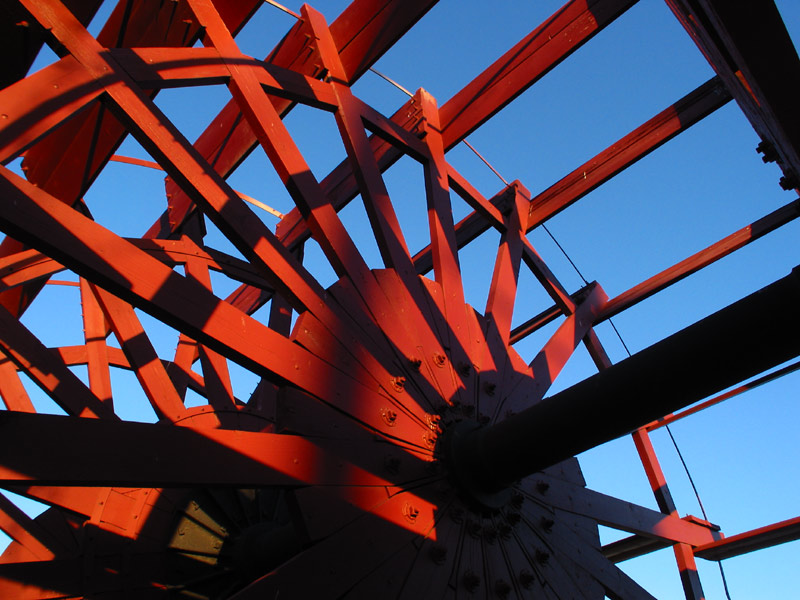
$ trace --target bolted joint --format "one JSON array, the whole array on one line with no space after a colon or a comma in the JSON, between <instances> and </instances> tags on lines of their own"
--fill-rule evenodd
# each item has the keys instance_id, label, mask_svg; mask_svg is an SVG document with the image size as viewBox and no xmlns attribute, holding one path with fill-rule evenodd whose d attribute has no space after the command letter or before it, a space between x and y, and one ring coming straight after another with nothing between
<instances>
[{"instance_id":1,"label":"bolted joint","mask_svg":"<svg viewBox=\"0 0 800 600\"><path fill-rule=\"evenodd\" d=\"M761 160L765 163L775 162L779 160L779 156L774 146L770 141L763 140L757 145L756 150L757 152L763 155Z\"/></svg>"},{"instance_id":2,"label":"bolted joint","mask_svg":"<svg viewBox=\"0 0 800 600\"><path fill-rule=\"evenodd\" d=\"M786 191L790 191L796 189L800 186L800 180L795 172L787 170L784 175L779 179L779 184L782 189Z\"/></svg>"}]
</instances>

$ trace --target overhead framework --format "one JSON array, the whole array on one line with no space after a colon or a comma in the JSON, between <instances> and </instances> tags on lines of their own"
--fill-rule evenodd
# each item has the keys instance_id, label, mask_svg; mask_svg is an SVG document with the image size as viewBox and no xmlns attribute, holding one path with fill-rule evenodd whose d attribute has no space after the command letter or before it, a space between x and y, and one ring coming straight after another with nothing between
<instances>
[{"instance_id":1,"label":"overhead framework","mask_svg":"<svg viewBox=\"0 0 800 600\"><path fill-rule=\"evenodd\" d=\"M800 270L614 365L593 327L800 216L798 199L610 299L597 281L571 292L560 282L525 235L733 98L762 140L758 150L782 169L781 187L797 192L800 169L800 120L790 82L800 81L800 61L772 1L666 0L717 75L536 196L515 180L487 199L448 160L446 153L633 5L633 0L571 0L446 102L421 89L391 116L384 116L354 95L351 86L435 4L435 0L355 0L332 23L308 4L278 46L263 60L242 54L234 36L263 4L260 0L120 0L96 39L85 29L102 2L91 0L14 0L0 6L0 75L0 231L0 398L0 487L49 506L35 519L0 494L0 529L13 540L0 558L0 598L585 598L651 598L615 563L671 546L687 600L704 598L695 557L715 561L800 538L798 518L740 533L678 512L650 439L650 431L684 416L680 410L799 356L800 324L790 316L800 300ZM166 171L164 202L142 237L130 237L95 216L84 197L106 170L129 134L153 157L134 161ZM574 455L624 435L632 435L659 511L588 489ZM297 104L325 112L337 127L347 155L322 181L316 179L282 120ZM255 147L261 148L295 205L271 230L227 181ZM225 84L232 98L193 144L153 102L159 89ZM421 165L430 244L413 254L382 175L404 156ZM40 303L47 283L75 286L81 304L58 309L82 315L83 343L51 348L25 312ZM486 306L467 305L459 251L490 229L500 236ZM529 269L552 300L552 307L512 328L520 271ZM585 346L600 372L547 398L551 385L580 344ZM116 371L132 372L150 422L125 416ZM326 289L304 264L304 243L314 239L339 280ZM357 196L363 204L371 231L348 231L338 213ZM560 325L535 354L522 357L513 345L557 319ZM150 316L174 333L174 354L163 355ZM32 75L25 75L45 42L60 58ZM382 269L367 266L364 234L378 247ZM216 249L207 232L212 224L239 254ZM631 534L601 546L598 524ZM242 369L258 377L256 389L242 390L235 373ZM451 199L457 196L473 211L455 222ZM52 411L36 410L35 385L52 401ZM190 392L203 399L198 407L186 402Z\"/></svg>"}]
</instances>

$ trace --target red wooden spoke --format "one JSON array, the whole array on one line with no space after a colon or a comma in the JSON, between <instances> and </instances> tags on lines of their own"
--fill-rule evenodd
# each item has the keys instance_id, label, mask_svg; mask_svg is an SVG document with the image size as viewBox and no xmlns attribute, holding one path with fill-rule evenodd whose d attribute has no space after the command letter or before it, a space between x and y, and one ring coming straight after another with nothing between
<instances>
[{"instance_id":1,"label":"red wooden spoke","mask_svg":"<svg viewBox=\"0 0 800 600\"><path fill-rule=\"evenodd\" d=\"M485 313L487 317L494 319L497 328L505 345L508 345L512 316L517 293L517 284L523 249L522 239L524 235L522 221L525 217L528 202L521 190L515 189L514 203L508 215L506 232L501 238L489 291Z\"/></svg>"},{"instance_id":2,"label":"red wooden spoke","mask_svg":"<svg viewBox=\"0 0 800 600\"><path fill-rule=\"evenodd\" d=\"M401 35L434 4L437 0L387 0L379 2L372 0L355 0L331 26L332 32L336 46L344 49L342 58L349 76L348 83L352 84ZM256 145L256 138L247 121L242 118L237 104L232 100L198 139L196 146L201 155L211 162L221 175L227 176ZM289 33L284 43L269 55L265 61L284 67L290 67L307 75L316 75L314 63L304 60L307 41L301 32L302 27L298 24ZM168 219L164 220L168 231L180 225L192 208L190 199L176 187L168 190L173 196ZM148 232L146 236L167 235L160 219ZM291 103L281 99L274 106L279 113L285 114ZM304 231L308 231L304 222Z\"/></svg>"},{"instance_id":3,"label":"red wooden spoke","mask_svg":"<svg viewBox=\"0 0 800 600\"><path fill-rule=\"evenodd\" d=\"M109 364L106 341L109 331L106 320L95 296L85 279L81 279L80 285L83 314L84 335L87 358L89 385L92 392L113 411L113 404Z\"/></svg>"},{"instance_id":4,"label":"red wooden spoke","mask_svg":"<svg viewBox=\"0 0 800 600\"><path fill-rule=\"evenodd\" d=\"M377 429L401 435L407 424L402 417L390 425L383 420L377 407L371 410L359 398L360 394L377 399L373 392L328 365L211 294L201 285L182 277L158 261L54 199L41 190L23 182L8 171L0 182L8 197L17 199L15 212L6 211L0 219L15 231L14 235L42 248L46 248L88 279L142 308L159 316L184 333L267 376L274 369L275 374L348 411L354 411ZM102 257L101 247L115 256L115 266L108 264ZM46 240L32 231L43 227L49 222Z\"/></svg>"},{"instance_id":5,"label":"red wooden spoke","mask_svg":"<svg viewBox=\"0 0 800 600\"><path fill-rule=\"evenodd\" d=\"M0 161L4 164L16 157L68 118L73 116L102 94L103 84L93 79L72 56L68 56L43 69L30 77L0 91L0 109L7 119L15 119L21 126L13 127L4 127L0 136Z\"/></svg>"},{"instance_id":6,"label":"red wooden spoke","mask_svg":"<svg viewBox=\"0 0 800 600\"><path fill-rule=\"evenodd\" d=\"M230 408L234 405L233 391L227 364L223 356L204 346L197 346L202 366L207 395L210 404L219 410ZM185 263L186 277L198 282L209 291L213 290L207 265L191 259Z\"/></svg>"},{"instance_id":7,"label":"red wooden spoke","mask_svg":"<svg viewBox=\"0 0 800 600\"><path fill-rule=\"evenodd\" d=\"M176 420L184 415L184 406L155 351L152 346L131 306L100 288L91 286L98 300L130 366L134 371L149 401L159 419Z\"/></svg>"},{"instance_id":8,"label":"red wooden spoke","mask_svg":"<svg viewBox=\"0 0 800 600\"><path fill-rule=\"evenodd\" d=\"M0 352L0 398L7 409L22 412L35 412L35 409L17 373L17 367L5 353Z\"/></svg>"},{"instance_id":9,"label":"red wooden spoke","mask_svg":"<svg viewBox=\"0 0 800 600\"><path fill-rule=\"evenodd\" d=\"M32 559L45 560L53 559L55 552L61 549L56 541L52 539L48 533L39 526L19 508L0 493L0 530L28 551Z\"/></svg>"},{"instance_id":10,"label":"red wooden spoke","mask_svg":"<svg viewBox=\"0 0 800 600\"><path fill-rule=\"evenodd\" d=\"M411 267L410 255L378 167L368 143L360 112L353 101L351 92L345 84L344 69L326 23L320 14L304 5L302 14L308 22L324 65L327 70L338 101L336 120L356 178L385 266L394 268L406 282L417 276Z\"/></svg>"},{"instance_id":11,"label":"red wooden spoke","mask_svg":"<svg viewBox=\"0 0 800 600\"><path fill-rule=\"evenodd\" d=\"M377 465L382 466L383 456L375 457L376 451L389 452L407 464L400 485L427 475L424 462L402 451L388 448L365 433L365 440L349 440L342 450L332 452L330 443L325 449L300 436L206 428L174 427L166 425L114 421L114 425L97 420L1 411L2 453L7 457L0 471L0 482L17 484L38 481L48 485L158 487L169 485L180 487L207 487L237 485L252 487L276 485L367 486L385 487L392 484L377 473ZM55 463L50 459L59 452L63 453L71 467ZM67 448L61 447L61 435L75 441ZM214 461L196 460L203 456L217 456ZM146 445L137 444L137 440L148 440ZM137 453L127 451L138 445ZM10 456L10 449L16 449L16 455Z\"/></svg>"},{"instance_id":12,"label":"red wooden spoke","mask_svg":"<svg viewBox=\"0 0 800 600\"><path fill-rule=\"evenodd\" d=\"M9 357L68 414L80 416L109 418L114 416L113 411L96 396L53 354L23 325L4 309L0 308L0 347L5 355Z\"/></svg>"}]
</instances>

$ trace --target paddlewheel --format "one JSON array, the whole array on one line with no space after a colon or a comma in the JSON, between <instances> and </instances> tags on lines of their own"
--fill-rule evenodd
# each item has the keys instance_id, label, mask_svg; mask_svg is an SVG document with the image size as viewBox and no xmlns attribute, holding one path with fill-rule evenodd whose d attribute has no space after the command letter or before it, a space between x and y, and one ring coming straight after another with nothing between
<instances>
[{"instance_id":1,"label":"paddlewheel","mask_svg":"<svg viewBox=\"0 0 800 600\"><path fill-rule=\"evenodd\" d=\"M566 290L526 234L734 97L763 140L759 150L783 169L782 187L798 188L800 121L785 82L800 80L800 62L773 4L667 0L718 75L537 196L516 180L488 199L449 163L445 153L635 3L629 0L571 0L443 105L422 88L390 117L359 100L350 86L436 3L432 0L354 0L330 26L320 12L305 4L284 39L264 61L242 52L234 36L257 11L277 10L258 0L120 0L96 38L86 30L101 2L81 0L12 0L2 5L3 85L0 95L0 227L5 234L0 253L0 483L4 489L47 506L35 519L0 494L0 527L12 540L0 559L1 598L651 598L617 563L655 550L672 547L687 599L703 597L694 557L718 560L799 537L798 518L727 538L708 520L679 515L650 441L650 431L682 417L681 409L782 364L800 354L800 326L795 318L800 282L795 272L613 366L593 327L798 216L796 201L611 299L597 282ZM657 503L658 511L588 489L574 455L624 435L632 435ZM224 85L232 98L193 144L161 110L155 96L160 90ZM329 119L342 138L344 161L324 178L316 178L283 120L294 109ZM233 174L253 150L265 155L295 207L269 222L262 202L235 190ZM485 308L467 304L460 251L490 229L499 238ZM147 232L131 235L125 219L133 207L118 200L137 177L108 184L121 169L161 169L162 190L141 189L141 205L158 207ZM557 393L549 393L555 378L582 345L600 372ZM384 175L398 161L417 165L419 198L391 196ZM521 273L533 274L553 307L531 316L517 292ZM54 346L49 342L70 313L82 315L83 343ZM312 274L307 255L313 246L335 275L332 286ZM29 317L58 283L71 289L67 300ZM346 227L342 215L350 202L362 204L367 227ZM25 76L44 42L60 57L51 64ZM514 345L538 331L550 331L533 354L522 356ZM116 154L127 136L134 138L151 160ZM601 545L598 524L628 533L622 540ZM470 206L466 217L454 219L452 201ZM105 199L86 198L102 182ZM427 239L418 251L408 239Z\"/></svg>"}]
</instances>

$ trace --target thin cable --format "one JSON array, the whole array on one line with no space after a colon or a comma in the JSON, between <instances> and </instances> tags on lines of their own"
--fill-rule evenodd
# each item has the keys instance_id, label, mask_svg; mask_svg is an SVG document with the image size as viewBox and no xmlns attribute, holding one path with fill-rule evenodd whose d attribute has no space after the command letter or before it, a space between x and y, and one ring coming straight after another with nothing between
<instances>
[{"instance_id":1,"label":"thin cable","mask_svg":"<svg viewBox=\"0 0 800 600\"><path fill-rule=\"evenodd\" d=\"M670 438L686 474L690 483L703 516L704 520L708 521L708 517L697 488L684 458L668 424L665 428ZM732 600L731 599L723 566L721 560L718 563L724 590L727 599Z\"/></svg>"},{"instance_id":2,"label":"thin cable","mask_svg":"<svg viewBox=\"0 0 800 600\"><path fill-rule=\"evenodd\" d=\"M302 20L302 17L298 14L292 11L286 7L273 0L263 0L267 3L273 6L294 17L299 20Z\"/></svg>"},{"instance_id":3,"label":"thin cable","mask_svg":"<svg viewBox=\"0 0 800 600\"><path fill-rule=\"evenodd\" d=\"M403 92L410 97L413 97L414 94L412 93L406 88L386 75L380 72L372 67L370 67L369 70L376 74Z\"/></svg>"},{"instance_id":4,"label":"thin cable","mask_svg":"<svg viewBox=\"0 0 800 600\"><path fill-rule=\"evenodd\" d=\"M477 149L468 142L465 137L462 141L500 180L507 186L509 185L508 181L501 175ZM406 88L391 78L375 69L371 67L368 69L402 91L410 97L414 95Z\"/></svg>"},{"instance_id":5,"label":"thin cable","mask_svg":"<svg viewBox=\"0 0 800 600\"><path fill-rule=\"evenodd\" d=\"M508 181L477 151L466 139L462 140L465 145L473 151L476 155L507 187L509 185Z\"/></svg>"}]
</instances>

